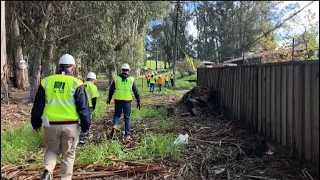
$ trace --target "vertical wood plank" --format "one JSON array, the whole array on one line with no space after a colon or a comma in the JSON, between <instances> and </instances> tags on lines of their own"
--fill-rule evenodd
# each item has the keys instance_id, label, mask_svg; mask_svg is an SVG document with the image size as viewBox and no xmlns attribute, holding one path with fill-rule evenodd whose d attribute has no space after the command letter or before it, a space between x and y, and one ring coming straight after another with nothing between
<instances>
[{"instance_id":1,"label":"vertical wood plank","mask_svg":"<svg viewBox=\"0 0 320 180\"><path fill-rule=\"evenodd\" d=\"M266 95L266 67L264 67L266 66L262 67L262 80L263 78L262 85L262 102L261 100L262 107L261 105L262 109L262 131L263 135L266 135L266 107L266 98L267 100Z\"/></svg>"},{"instance_id":2,"label":"vertical wood plank","mask_svg":"<svg viewBox=\"0 0 320 180\"><path fill-rule=\"evenodd\" d=\"M294 134L293 121L293 84L293 65L289 65L288 67L287 65L287 73L286 71L287 79L287 116L287 120L286 137L287 135L286 142L286 147L290 149L290 151L293 147L293 138Z\"/></svg>"},{"instance_id":3,"label":"vertical wood plank","mask_svg":"<svg viewBox=\"0 0 320 180\"><path fill-rule=\"evenodd\" d=\"M248 72L249 68L247 67L245 67L245 81L244 96L244 103L243 105L245 109L244 114L244 118L247 125L249 125L248 110L249 109L248 104L248 92L249 76Z\"/></svg>"},{"instance_id":4,"label":"vertical wood plank","mask_svg":"<svg viewBox=\"0 0 320 180\"><path fill-rule=\"evenodd\" d=\"M238 80L238 76L237 76L239 68L235 68L234 79L234 89L233 87L234 91L234 97L233 95L234 101L233 106L234 110L233 108L234 111L233 118L236 119L237 113L237 94Z\"/></svg>"},{"instance_id":5,"label":"vertical wood plank","mask_svg":"<svg viewBox=\"0 0 320 180\"><path fill-rule=\"evenodd\" d=\"M270 116L271 112L270 111L270 106L271 94L270 89L271 91L270 80L271 76L270 75L271 70L270 65L266 67L266 136L271 137L271 129L270 124L271 126Z\"/></svg>"},{"instance_id":6,"label":"vertical wood plank","mask_svg":"<svg viewBox=\"0 0 320 180\"><path fill-rule=\"evenodd\" d=\"M250 124L249 122L250 127L254 129L255 131L254 127L253 116L253 97L254 93L252 92L254 92L253 81L253 67L250 67L249 76L250 80L249 93L249 97L250 101L249 102L250 107L249 111L250 109L249 114L249 120Z\"/></svg>"},{"instance_id":7,"label":"vertical wood plank","mask_svg":"<svg viewBox=\"0 0 320 180\"><path fill-rule=\"evenodd\" d=\"M244 70L245 69L241 68L241 81L240 96L240 119L238 120L243 121L243 113L244 109L243 104L243 96L244 98L243 94L244 80Z\"/></svg>"},{"instance_id":8,"label":"vertical wood plank","mask_svg":"<svg viewBox=\"0 0 320 180\"><path fill-rule=\"evenodd\" d=\"M311 77L311 81L312 93L311 97L312 99L311 103L312 129L312 162L313 162L318 165L319 165L319 64L312 66Z\"/></svg>"},{"instance_id":9,"label":"vertical wood plank","mask_svg":"<svg viewBox=\"0 0 320 180\"><path fill-rule=\"evenodd\" d=\"M280 111L281 105L281 92L282 92L281 88L282 74L281 74L283 66L277 66L276 69L275 82L276 80L275 93L276 97L275 108L275 120L276 128L275 126L276 134L276 142L279 143L281 142L281 130L280 132L281 126L281 109Z\"/></svg>"},{"instance_id":10,"label":"vertical wood plank","mask_svg":"<svg viewBox=\"0 0 320 180\"><path fill-rule=\"evenodd\" d=\"M298 154L300 158L302 157L301 154L302 151L301 146L301 120L300 111L301 113L300 104L300 69L299 65L294 65L294 74L293 72L294 80L294 89L293 87L294 95L293 105L294 119L294 129L295 133L294 138L295 149L296 149Z\"/></svg>"},{"instance_id":11,"label":"vertical wood plank","mask_svg":"<svg viewBox=\"0 0 320 180\"><path fill-rule=\"evenodd\" d=\"M253 93L254 95L253 79L254 75L253 77L253 67L250 67L250 76L249 74L250 80L250 84L249 88L250 92L249 94L250 100L249 104L250 106L249 117L250 115L249 121L250 119L250 127L254 129L255 131L256 129L254 128L253 115Z\"/></svg>"},{"instance_id":12,"label":"vertical wood plank","mask_svg":"<svg viewBox=\"0 0 320 180\"><path fill-rule=\"evenodd\" d=\"M238 71L238 84L237 91L238 91L237 95L238 93L237 98L237 113L238 111L237 116L237 120L240 120L240 115L241 111L240 106L241 108L240 102L241 94L241 90L240 92L241 88L241 82L242 84L241 79L241 68L239 68Z\"/></svg>"},{"instance_id":13,"label":"vertical wood plank","mask_svg":"<svg viewBox=\"0 0 320 180\"><path fill-rule=\"evenodd\" d=\"M252 113L253 123L253 129L256 131L254 132L258 132L257 122L258 120L257 111L258 113L257 99L257 95L258 89L257 80L258 76L257 71L258 68L257 67L253 67L252 70L252 75L253 81L252 86L253 92L252 101L253 99L252 104L253 109Z\"/></svg>"},{"instance_id":14,"label":"vertical wood plank","mask_svg":"<svg viewBox=\"0 0 320 180\"><path fill-rule=\"evenodd\" d=\"M305 75L304 84L305 88L304 107L304 120L305 124L304 128L305 136L304 134L305 140L304 138L305 145L304 147L305 157L307 160L311 160L311 147L312 149L311 142L312 135L311 118L311 109L310 105L311 99L311 65L307 64L309 65L305 65Z\"/></svg>"},{"instance_id":15,"label":"vertical wood plank","mask_svg":"<svg viewBox=\"0 0 320 180\"><path fill-rule=\"evenodd\" d=\"M270 109L271 116L270 114L271 130L271 137L275 142L276 138L276 129L275 112L275 99L276 101L275 92L275 74L276 76L275 70L276 66L271 66L271 78L270 82L271 86L271 93L270 98L271 98L270 102L270 106L271 110Z\"/></svg>"},{"instance_id":16,"label":"vertical wood plank","mask_svg":"<svg viewBox=\"0 0 320 180\"><path fill-rule=\"evenodd\" d=\"M286 145L286 132L287 128L286 123L287 116L286 109L286 103L287 105L286 97L287 89L286 85L287 79L286 66L284 66L282 67L281 84L281 121L280 125L281 129L281 139L280 143L284 146Z\"/></svg>"},{"instance_id":17,"label":"vertical wood plank","mask_svg":"<svg viewBox=\"0 0 320 180\"><path fill-rule=\"evenodd\" d=\"M258 133L261 134L262 132L262 126L261 128L262 122L262 117L263 119L262 114L262 84L263 80L262 75L262 68L260 67L258 67L258 98L257 102L258 110Z\"/></svg>"}]
</instances>

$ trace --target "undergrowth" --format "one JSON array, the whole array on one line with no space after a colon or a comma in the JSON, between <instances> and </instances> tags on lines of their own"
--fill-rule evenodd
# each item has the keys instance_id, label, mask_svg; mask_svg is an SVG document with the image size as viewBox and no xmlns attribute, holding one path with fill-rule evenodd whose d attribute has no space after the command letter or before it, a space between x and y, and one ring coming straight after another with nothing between
<instances>
[{"instance_id":1,"label":"undergrowth","mask_svg":"<svg viewBox=\"0 0 320 180\"><path fill-rule=\"evenodd\" d=\"M36 152L40 150L40 147L43 147L43 129L41 129L41 131L40 135L37 135L33 133L33 131L32 127L30 123L24 123L19 129L13 128L15 127L10 126L5 130L1 130L1 165L13 163L18 163L23 161L31 157Z\"/></svg>"},{"instance_id":2,"label":"undergrowth","mask_svg":"<svg viewBox=\"0 0 320 180\"><path fill-rule=\"evenodd\" d=\"M164 107L154 108L156 107L144 107L140 109L140 110L136 108L132 108L131 120L139 120L147 118L150 118L158 116L164 116L166 113L166 108Z\"/></svg>"},{"instance_id":3,"label":"undergrowth","mask_svg":"<svg viewBox=\"0 0 320 180\"><path fill-rule=\"evenodd\" d=\"M177 160L180 158L182 150L182 146L173 144L176 137L172 135L156 135L146 134L142 136L141 141L138 145L136 149L130 152L124 152L121 145L118 141L108 140L105 139L101 141L101 143L97 145L90 144L82 148L77 151L76 160L76 164L90 164L99 161L100 164L111 165L109 158L122 159L138 161L143 162L152 162L157 159L168 158L175 160Z\"/></svg>"},{"instance_id":4,"label":"undergrowth","mask_svg":"<svg viewBox=\"0 0 320 180\"><path fill-rule=\"evenodd\" d=\"M98 98L95 110L94 109L93 118L94 120L99 119L101 119L105 113L106 111L107 106L106 101L107 103L108 93L110 91L106 90L108 91L100 92L100 96Z\"/></svg>"}]
</instances>

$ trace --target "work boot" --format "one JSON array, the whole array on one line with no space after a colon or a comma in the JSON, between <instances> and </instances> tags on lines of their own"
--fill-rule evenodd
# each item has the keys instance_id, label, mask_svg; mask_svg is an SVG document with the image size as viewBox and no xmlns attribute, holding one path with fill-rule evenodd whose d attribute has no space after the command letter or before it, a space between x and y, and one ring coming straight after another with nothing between
<instances>
[{"instance_id":1,"label":"work boot","mask_svg":"<svg viewBox=\"0 0 320 180\"><path fill-rule=\"evenodd\" d=\"M85 144L85 137L81 136L80 136L79 140L79 144Z\"/></svg>"},{"instance_id":2,"label":"work boot","mask_svg":"<svg viewBox=\"0 0 320 180\"><path fill-rule=\"evenodd\" d=\"M127 141L131 141L132 139L133 138L129 135L130 136L125 136L125 138Z\"/></svg>"},{"instance_id":3,"label":"work boot","mask_svg":"<svg viewBox=\"0 0 320 180\"><path fill-rule=\"evenodd\" d=\"M50 173L49 174L48 170L44 170L44 171L41 177L41 180L51 180Z\"/></svg>"}]
</instances>

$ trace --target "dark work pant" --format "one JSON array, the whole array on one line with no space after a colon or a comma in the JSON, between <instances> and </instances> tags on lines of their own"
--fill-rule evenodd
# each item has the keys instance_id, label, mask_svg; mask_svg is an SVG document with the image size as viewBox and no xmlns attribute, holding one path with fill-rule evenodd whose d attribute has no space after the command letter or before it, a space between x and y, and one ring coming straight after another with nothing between
<instances>
[{"instance_id":1,"label":"dark work pant","mask_svg":"<svg viewBox=\"0 0 320 180\"><path fill-rule=\"evenodd\" d=\"M167 81L165 81L165 87L169 87L169 82Z\"/></svg>"},{"instance_id":2,"label":"dark work pant","mask_svg":"<svg viewBox=\"0 0 320 180\"><path fill-rule=\"evenodd\" d=\"M154 91L154 86L155 84L154 83L150 83L150 92L153 93Z\"/></svg>"},{"instance_id":3,"label":"dark work pant","mask_svg":"<svg viewBox=\"0 0 320 180\"><path fill-rule=\"evenodd\" d=\"M158 91L161 92L162 88L162 84L158 84Z\"/></svg>"},{"instance_id":4,"label":"dark work pant","mask_svg":"<svg viewBox=\"0 0 320 180\"><path fill-rule=\"evenodd\" d=\"M118 126L119 120L123 110L124 117L125 129L125 136L129 136L131 134L130 131L130 124L131 106L131 102L119 101L115 101L115 110L113 120L113 126Z\"/></svg>"},{"instance_id":5,"label":"dark work pant","mask_svg":"<svg viewBox=\"0 0 320 180\"><path fill-rule=\"evenodd\" d=\"M174 86L174 81L175 80L171 79L171 86Z\"/></svg>"}]
</instances>

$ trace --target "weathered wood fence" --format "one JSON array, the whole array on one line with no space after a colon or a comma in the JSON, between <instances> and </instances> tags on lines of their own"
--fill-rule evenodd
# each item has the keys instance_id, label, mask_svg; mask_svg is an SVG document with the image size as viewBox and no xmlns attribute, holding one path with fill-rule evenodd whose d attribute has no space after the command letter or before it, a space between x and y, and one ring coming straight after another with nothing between
<instances>
[{"instance_id":1,"label":"weathered wood fence","mask_svg":"<svg viewBox=\"0 0 320 180\"><path fill-rule=\"evenodd\" d=\"M220 108L227 117L245 122L249 126L259 133L271 139L289 150L293 150L295 154L302 160L308 160L305 162L312 162L312 164L319 165L319 61L306 61L302 62L280 63L238 67L206 68L199 68L197 72L197 85L202 86L209 87L217 93L218 103Z\"/></svg>"}]
</instances>

